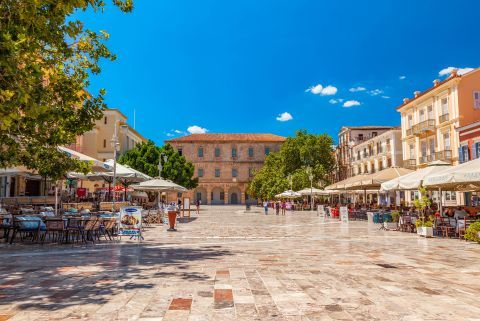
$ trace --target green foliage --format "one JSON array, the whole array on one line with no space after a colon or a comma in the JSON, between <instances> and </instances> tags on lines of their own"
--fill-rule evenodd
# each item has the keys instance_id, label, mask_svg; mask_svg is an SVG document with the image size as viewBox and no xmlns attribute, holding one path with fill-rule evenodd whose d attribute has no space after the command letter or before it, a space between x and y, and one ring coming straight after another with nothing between
<instances>
[{"instance_id":1,"label":"green foliage","mask_svg":"<svg viewBox=\"0 0 480 321\"><path fill-rule=\"evenodd\" d=\"M415 199L413 203L414 207L422 213L424 213L425 209L429 207L431 204L431 200L428 198L426 189L422 187L423 188L419 188L419 193L420 191L421 196L419 199Z\"/></svg>"},{"instance_id":2,"label":"green foliage","mask_svg":"<svg viewBox=\"0 0 480 321\"><path fill-rule=\"evenodd\" d=\"M93 128L96 120L100 118L105 107L103 100L104 90L100 90L96 96L85 91L89 84L89 76L101 73L99 63L102 59L115 60L114 56L105 45L108 35L105 31L96 32L86 29L81 21L72 19L72 14L79 10L103 11L105 4L103 0L65 0L61 1L41 0L34 1L2 0L0 4L0 167L23 165L53 178L59 177L69 170L83 171L84 164L68 158L57 150L57 146L72 144L77 136ZM133 5L131 0L120 1L114 0L114 5L127 12L132 10Z\"/></svg>"},{"instance_id":3,"label":"green foliage","mask_svg":"<svg viewBox=\"0 0 480 321\"><path fill-rule=\"evenodd\" d=\"M465 239L468 240L480 243L480 221L478 221L476 222L471 224L466 230L465 235Z\"/></svg>"},{"instance_id":4,"label":"green foliage","mask_svg":"<svg viewBox=\"0 0 480 321\"><path fill-rule=\"evenodd\" d=\"M425 219L424 217L417 219L415 223L417 228L420 227L433 227L434 223L430 218Z\"/></svg>"},{"instance_id":5,"label":"green foliage","mask_svg":"<svg viewBox=\"0 0 480 321\"><path fill-rule=\"evenodd\" d=\"M319 135L309 134L304 130L297 131L296 137L289 137L282 146L279 152L273 153L266 158L264 166L260 170L256 172L248 190L249 194L255 197L266 199L271 199L276 195L290 188L288 177L290 174L292 178L292 186L293 190L299 190L310 186L310 182L307 167L311 168L313 176L313 182L314 186L318 186L318 181L327 182L326 176L334 169L335 164L331 146L333 142L332 138L326 134Z\"/></svg>"},{"instance_id":6,"label":"green foliage","mask_svg":"<svg viewBox=\"0 0 480 321\"><path fill-rule=\"evenodd\" d=\"M198 184L198 178L193 178L194 174L194 168L193 164L189 162L175 150L172 146L168 144L162 147L156 146L152 140L144 143L138 144L119 158L118 163L128 165L133 168L150 176L155 177L161 176L189 189L195 188ZM167 162L162 161L163 168L160 176L159 174L158 166L159 162L159 157L162 152L167 158Z\"/></svg>"},{"instance_id":7,"label":"green foliage","mask_svg":"<svg viewBox=\"0 0 480 321\"><path fill-rule=\"evenodd\" d=\"M395 210L391 212L392 220L394 222L399 222L400 212L396 210Z\"/></svg>"}]
</instances>

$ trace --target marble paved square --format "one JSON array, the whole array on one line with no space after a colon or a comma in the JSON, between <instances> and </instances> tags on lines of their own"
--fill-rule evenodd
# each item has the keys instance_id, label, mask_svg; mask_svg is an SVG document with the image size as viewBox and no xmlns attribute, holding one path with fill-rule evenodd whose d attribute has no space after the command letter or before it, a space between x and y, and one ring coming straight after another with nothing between
<instances>
[{"instance_id":1,"label":"marble paved square","mask_svg":"<svg viewBox=\"0 0 480 321\"><path fill-rule=\"evenodd\" d=\"M286 321L351 320L480 320L480 246L455 239L425 239L413 234L380 230L363 222L351 222L347 225L334 221L324 221L307 212L289 213L285 216L244 213L242 207L207 207L189 222L179 224L177 232L166 232L166 225L147 228L143 244L127 240L86 246L60 245L8 245L0 242L0 320L160 320L164 321L237 320L282 320Z\"/></svg>"}]
</instances>

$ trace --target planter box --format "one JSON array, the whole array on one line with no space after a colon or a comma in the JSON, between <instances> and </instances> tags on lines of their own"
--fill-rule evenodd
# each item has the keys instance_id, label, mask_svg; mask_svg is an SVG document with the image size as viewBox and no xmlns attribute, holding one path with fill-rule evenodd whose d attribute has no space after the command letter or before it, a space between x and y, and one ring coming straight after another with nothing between
<instances>
[{"instance_id":1,"label":"planter box","mask_svg":"<svg viewBox=\"0 0 480 321\"><path fill-rule=\"evenodd\" d=\"M398 223L394 222L385 222L383 223L385 228L389 230L394 230L398 229Z\"/></svg>"},{"instance_id":2,"label":"planter box","mask_svg":"<svg viewBox=\"0 0 480 321\"><path fill-rule=\"evenodd\" d=\"M417 227L417 234L421 236L428 237L433 237L433 227Z\"/></svg>"}]
</instances>

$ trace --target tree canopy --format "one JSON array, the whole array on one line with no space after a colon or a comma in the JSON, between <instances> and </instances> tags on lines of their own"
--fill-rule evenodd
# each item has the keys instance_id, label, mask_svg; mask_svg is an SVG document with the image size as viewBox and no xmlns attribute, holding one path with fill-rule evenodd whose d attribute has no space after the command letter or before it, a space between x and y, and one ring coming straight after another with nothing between
<instances>
[{"instance_id":1,"label":"tree canopy","mask_svg":"<svg viewBox=\"0 0 480 321\"><path fill-rule=\"evenodd\" d=\"M57 178L69 170L85 171L84 164L69 158L57 150L57 146L70 144L75 142L76 137L93 128L96 120L101 118L105 105L103 99L105 93L103 89L94 95L87 91L90 76L99 74L101 70L99 64L102 59L115 60L115 55L110 52L105 44L109 36L105 31L96 32L85 28L82 22L71 17L78 10L97 12L103 11L106 5L103 0L38 0L34 1L2 0L0 4L0 167L22 165ZM125 12L131 11L133 7L132 0L113 0L113 4Z\"/></svg>"},{"instance_id":2,"label":"tree canopy","mask_svg":"<svg viewBox=\"0 0 480 321\"><path fill-rule=\"evenodd\" d=\"M161 176L174 182L188 189L196 188L198 184L198 178L193 178L194 174L194 168L193 164L189 162L174 149L171 145L167 144L162 147L156 146L152 140L144 143L138 144L119 158L119 163L127 165L150 176L154 177ZM158 165L159 163L159 156L163 153L167 158L167 162L162 161L163 166L161 175L159 175Z\"/></svg>"},{"instance_id":3,"label":"tree canopy","mask_svg":"<svg viewBox=\"0 0 480 321\"><path fill-rule=\"evenodd\" d=\"M328 182L327 175L332 172L335 166L335 162L332 150L333 139L327 134L316 135L307 133L304 129L296 132L296 136L287 138L280 150L267 156L263 167L254 174L254 178L249 185L249 192L251 196L267 199L271 199L276 195L290 188L290 183L288 177L291 176L293 190L299 190L310 186L309 174L307 168L310 168L313 175L313 185L317 187Z\"/></svg>"}]
</instances>

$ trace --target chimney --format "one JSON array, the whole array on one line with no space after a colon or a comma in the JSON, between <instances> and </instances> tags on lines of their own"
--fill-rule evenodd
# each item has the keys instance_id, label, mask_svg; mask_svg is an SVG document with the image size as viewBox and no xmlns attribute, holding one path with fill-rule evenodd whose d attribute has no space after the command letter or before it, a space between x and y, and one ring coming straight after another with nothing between
<instances>
[{"instance_id":1,"label":"chimney","mask_svg":"<svg viewBox=\"0 0 480 321\"><path fill-rule=\"evenodd\" d=\"M439 79L435 79L433 82L435 88L436 87L439 85L440 81Z\"/></svg>"},{"instance_id":2,"label":"chimney","mask_svg":"<svg viewBox=\"0 0 480 321\"><path fill-rule=\"evenodd\" d=\"M403 101L404 105L405 104L409 102L409 98L404 98Z\"/></svg>"},{"instance_id":3,"label":"chimney","mask_svg":"<svg viewBox=\"0 0 480 321\"><path fill-rule=\"evenodd\" d=\"M419 91L415 91L414 93L414 97L417 98L419 96L421 92Z\"/></svg>"}]
</instances>

